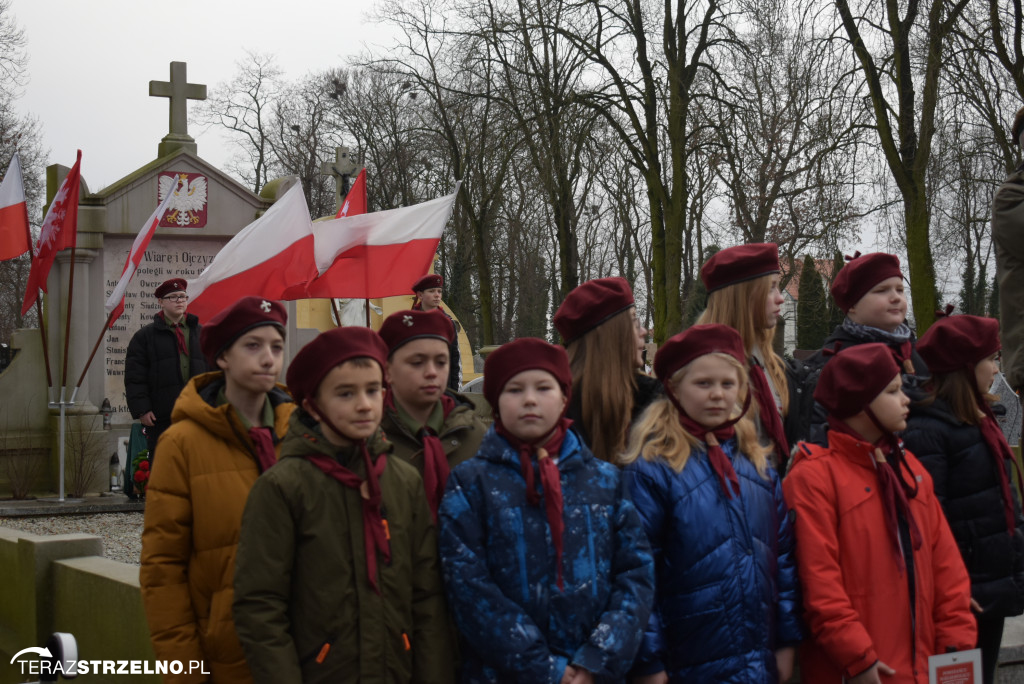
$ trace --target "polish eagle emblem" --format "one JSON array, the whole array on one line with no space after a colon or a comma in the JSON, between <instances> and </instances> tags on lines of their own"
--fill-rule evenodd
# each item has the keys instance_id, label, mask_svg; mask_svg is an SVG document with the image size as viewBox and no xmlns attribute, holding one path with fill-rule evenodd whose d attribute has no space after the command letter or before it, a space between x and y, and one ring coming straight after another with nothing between
<instances>
[{"instance_id":1,"label":"polish eagle emblem","mask_svg":"<svg viewBox=\"0 0 1024 684\"><path fill-rule=\"evenodd\" d=\"M161 176L159 180L158 201L162 202L168 193L173 192L174 196L171 201L164 219L164 225L173 225L181 227L200 227L200 221L205 224L205 209L207 202L207 179L199 174L189 178L191 174L183 173L176 173L169 175Z\"/></svg>"}]
</instances>

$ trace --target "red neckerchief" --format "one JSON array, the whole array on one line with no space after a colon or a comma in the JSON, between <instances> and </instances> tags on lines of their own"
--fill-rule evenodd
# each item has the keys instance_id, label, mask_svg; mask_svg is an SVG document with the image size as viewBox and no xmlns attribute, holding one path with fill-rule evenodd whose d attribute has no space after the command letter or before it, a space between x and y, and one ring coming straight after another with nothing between
<instances>
[{"instance_id":1,"label":"red neckerchief","mask_svg":"<svg viewBox=\"0 0 1024 684\"><path fill-rule=\"evenodd\" d=\"M874 461L885 517L894 543L893 552L902 575L906 567L900 542L897 518L897 507L901 510L909 528L913 550L919 550L922 544L923 538L909 505L908 494L911 499L917 495L916 479L912 489L904 481L898 472L904 468L914 479L915 476L905 461L901 444L894 434L877 425L878 421L870 409L866 409L870 418L883 433L883 437L873 444L872 457ZM828 416L829 431L835 430L863 442L867 440L841 420Z\"/></svg>"},{"instance_id":2,"label":"red neckerchief","mask_svg":"<svg viewBox=\"0 0 1024 684\"><path fill-rule=\"evenodd\" d=\"M173 324L168 321L166 315L161 310L160 314L166 325L172 329L175 335L179 352L188 356L188 350L185 341L184 335L181 326L184 322L184 318L177 324Z\"/></svg>"},{"instance_id":3,"label":"red neckerchief","mask_svg":"<svg viewBox=\"0 0 1024 684\"><path fill-rule=\"evenodd\" d=\"M255 454L262 474L277 462L277 456L275 451L273 438L271 428L267 427L254 427L249 429L248 433L254 444L255 448Z\"/></svg>"},{"instance_id":4,"label":"red neckerchief","mask_svg":"<svg viewBox=\"0 0 1024 684\"><path fill-rule=\"evenodd\" d=\"M426 496L436 524L439 506L444 494L446 483L450 473L450 469L447 457L438 434L425 424L416 435L420 440L423 446L424 465L423 470L423 479ZM455 400L443 393L440 400L445 420L455 407ZM385 404L386 408L397 413L397 409L394 402L393 394L390 390L386 395Z\"/></svg>"},{"instance_id":5,"label":"red neckerchief","mask_svg":"<svg viewBox=\"0 0 1024 684\"><path fill-rule=\"evenodd\" d=\"M564 527L563 510L563 501L558 466L550 456L552 454L558 455L567 432L572 421L563 415L556 424L551 436L543 446L532 445L521 440L513 435L504 427L499 418L495 419L494 427L496 432L507 440L518 452L523 476L526 481L526 490L527 500L530 505L539 505L540 495L536 488L532 461L534 452L540 473L540 482L545 502L545 511L556 553L557 583L560 591L564 591L563 568L562 564Z\"/></svg>"},{"instance_id":6,"label":"red neckerchief","mask_svg":"<svg viewBox=\"0 0 1024 684\"><path fill-rule=\"evenodd\" d=\"M319 468L322 472L336 480L345 486L358 491L362 498L362 512L367 574L372 588L379 596L380 592L377 575L377 553L383 556L385 563L391 563L390 538L387 523L382 514L382 496L379 480L385 469L386 463L386 453L379 454L375 463L371 459L366 440L362 440L360 446L367 476L365 480L326 455L307 456L308 460ZM322 421L337 434L343 434L333 426L316 405L311 398L310 403Z\"/></svg>"},{"instance_id":7,"label":"red neckerchief","mask_svg":"<svg viewBox=\"0 0 1024 684\"><path fill-rule=\"evenodd\" d=\"M749 365L750 369L750 378L757 401L759 414L762 425L770 438L775 443L779 467L779 473L784 472L789 456L789 447L780 415L777 407L765 372L759 361L755 358L751 357Z\"/></svg>"},{"instance_id":8,"label":"red neckerchief","mask_svg":"<svg viewBox=\"0 0 1024 684\"><path fill-rule=\"evenodd\" d=\"M722 442L732 438L735 434L735 425L746 413L751 402L751 392L747 393L740 414L710 429L694 421L686 412L667 386L666 394L677 410L681 426L689 433L706 444L709 462L727 499L732 499L734 494L739 497L741 489L738 477L730 460L721 447Z\"/></svg>"},{"instance_id":9,"label":"red neckerchief","mask_svg":"<svg viewBox=\"0 0 1024 684\"><path fill-rule=\"evenodd\" d=\"M1005 467L1005 461L1009 461L1016 472L1019 484L1024 492L1024 485L1021 481L1021 467L1009 445L1003 433L999 427L991 408L980 392L976 392L977 402L985 416L979 424L983 439L993 460L998 475L1008 533L1012 536L1015 530L1015 517L1014 504L1009 481Z\"/></svg>"}]
</instances>

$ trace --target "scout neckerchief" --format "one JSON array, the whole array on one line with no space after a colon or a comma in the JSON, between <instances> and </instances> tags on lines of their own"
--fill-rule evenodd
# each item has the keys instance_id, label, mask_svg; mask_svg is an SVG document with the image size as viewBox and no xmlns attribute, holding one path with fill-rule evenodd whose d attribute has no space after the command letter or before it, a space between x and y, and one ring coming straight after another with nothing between
<instances>
[{"instance_id":1,"label":"scout neckerchief","mask_svg":"<svg viewBox=\"0 0 1024 684\"><path fill-rule=\"evenodd\" d=\"M377 553L381 553L386 564L391 562L388 526L382 514L382 495L379 480L385 469L387 456L381 452L374 463L371 457L366 439L357 444L361 452L366 472L365 480L326 455L307 456L308 460L315 465L324 473L349 488L357 490L361 496L367 575L372 588L379 596L380 590L377 574ZM309 398L310 407L335 434L342 435L341 431L337 429L318 407L313 399Z\"/></svg>"},{"instance_id":2,"label":"scout neckerchief","mask_svg":"<svg viewBox=\"0 0 1024 684\"><path fill-rule=\"evenodd\" d=\"M450 470L446 454L437 432L425 423L415 435L422 442L424 463L423 472L423 478L426 495L431 512L436 524L438 510L443 497ZM440 401L445 421L455 406L455 401L446 394L442 394ZM386 395L385 402L386 408L396 413L398 412L393 397L393 392L389 391Z\"/></svg>"},{"instance_id":3,"label":"scout neckerchief","mask_svg":"<svg viewBox=\"0 0 1024 684\"><path fill-rule=\"evenodd\" d=\"M569 427L573 422L563 415L556 424L550 438L541 446L526 443L510 433L500 421L500 417L496 417L494 425L496 432L507 440L518 453L523 476L526 481L526 492L528 504L535 506L539 505L540 495L536 488L533 465L534 453L540 473L540 484L544 497L546 517L550 528L556 553L557 575L557 582L560 592L564 589L562 558L564 529L563 510L563 500L558 467L551 455L557 457Z\"/></svg>"}]
</instances>

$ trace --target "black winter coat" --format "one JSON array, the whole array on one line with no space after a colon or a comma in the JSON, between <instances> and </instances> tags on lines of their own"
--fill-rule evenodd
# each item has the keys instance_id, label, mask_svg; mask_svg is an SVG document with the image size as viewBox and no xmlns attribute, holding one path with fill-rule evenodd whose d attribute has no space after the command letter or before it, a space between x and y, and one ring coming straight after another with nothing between
<instances>
[{"instance_id":1,"label":"black winter coat","mask_svg":"<svg viewBox=\"0 0 1024 684\"><path fill-rule=\"evenodd\" d=\"M174 332L166 323L161 314L157 312L152 323L148 324L135 333L127 348L124 378L127 405L133 418L137 419L152 410L158 422L169 422L175 401L190 378L200 374L210 370L200 347L200 327L197 316L187 313L185 321L189 331L190 374L188 378L181 378L178 347Z\"/></svg>"},{"instance_id":2,"label":"black winter coat","mask_svg":"<svg viewBox=\"0 0 1024 684\"><path fill-rule=\"evenodd\" d=\"M806 441L827 447L827 411L812 399L820 374L830 357L824 354L824 350L834 350L837 344L843 349L872 342L886 343L886 339L866 340L853 336L840 324L825 341L823 348L802 362L794 360L787 361L786 373L790 402L789 411L784 421L785 434L790 445L794 445L799 441ZM911 340L913 347L911 358L915 374L903 373L903 391L914 401L921 401L926 395L922 385L930 376L927 366L916 350L916 338L912 335Z\"/></svg>"},{"instance_id":3,"label":"black winter coat","mask_svg":"<svg viewBox=\"0 0 1024 684\"><path fill-rule=\"evenodd\" d=\"M972 596L988 616L999 617L1018 615L1024 612L1024 518L1015 492L1014 497L1016 528L1012 536L1008 532L996 466L977 426L965 424L954 416L947 402L937 399L930 405L914 404L903 438L906 446L931 473L935 489L970 576Z\"/></svg>"}]
</instances>

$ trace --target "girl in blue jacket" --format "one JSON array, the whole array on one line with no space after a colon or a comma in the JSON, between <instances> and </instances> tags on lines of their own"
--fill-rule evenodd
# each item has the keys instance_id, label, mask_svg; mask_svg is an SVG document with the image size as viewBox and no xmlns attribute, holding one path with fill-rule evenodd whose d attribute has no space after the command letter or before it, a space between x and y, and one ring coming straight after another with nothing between
<instances>
[{"instance_id":1,"label":"girl in blue jacket","mask_svg":"<svg viewBox=\"0 0 1024 684\"><path fill-rule=\"evenodd\" d=\"M654 371L665 387L666 397L652 404L634 427L624 460L626 485L638 510L654 553L656 573L655 604L633 672L635 682L774 684L788 680L792 673L796 645L802 637L793 532L777 474L767 461L768 448L759 443L751 416L745 351L739 334L727 325L696 325L666 341L655 357Z\"/></svg>"},{"instance_id":2,"label":"girl in blue jacket","mask_svg":"<svg viewBox=\"0 0 1024 684\"><path fill-rule=\"evenodd\" d=\"M484 394L496 417L475 457L458 465L451 473L439 513L441 555L449 604L462 638L462 682L521 682L525 684L582 684L624 681L639 646L654 596L653 560L636 510L625 497L618 467L597 459L568 426L572 422L564 417L572 381L565 349L527 337L505 345L486 357Z\"/></svg>"}]
</instances>

